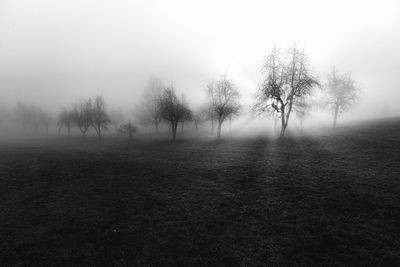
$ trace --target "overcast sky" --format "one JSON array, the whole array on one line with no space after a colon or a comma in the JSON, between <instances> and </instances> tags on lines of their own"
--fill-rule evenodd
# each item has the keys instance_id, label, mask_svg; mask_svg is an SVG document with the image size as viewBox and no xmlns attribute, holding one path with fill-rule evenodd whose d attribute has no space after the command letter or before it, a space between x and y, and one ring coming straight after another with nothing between
<instances>
[{"instance_id":1,"label":"overcast sky","mask_svg":"<svg viewBox=\"0 0 400 267\"><path fill-rule=\"evenodd\" d=\"M398 102L400 94L400 0L362 1L215 1L152 1L48 0L22 1L16 0L0 0L0 102L9 104L19 100L41 104L45 107L53 109L79 100L85 97L101 94L107 98L110 106L120 106L126 109L134 104L151 75L157 76L167 82L174 81L177 90L186 94L186 99L194 105L205 97L204 89L206 82L224 73L237 84L244 98L244 103L251 103L251 97L261 80L260 66L263 59L274 45L289 46L295 41L299 46L306 48L312 67L322 80L333 65L343 71L352 71L353 77L363 90L360 103L352 113L359 116L372 117L379 113L400 113Z\"/></svg>"}]
</instances>

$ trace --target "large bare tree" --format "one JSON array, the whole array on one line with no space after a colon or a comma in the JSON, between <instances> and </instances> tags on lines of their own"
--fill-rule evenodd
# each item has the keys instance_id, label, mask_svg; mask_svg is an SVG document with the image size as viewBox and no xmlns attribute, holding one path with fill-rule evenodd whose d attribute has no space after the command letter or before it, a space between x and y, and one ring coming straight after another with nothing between
<instances>
[{"instance_id":1,"label":"large bare tree","mask_svg":"<svg viewBox=\"0 0 400 267\"><path fill-rule=\"evenodd\" d=\"M333 127L335 128L337 123L337 119L340 114L347 110L357 101L358 97L358 89L355 85L350 73L340 74L334 67L329 75L328 74L327 90L326 90L328 98L326 105L333 113Z\"/></svg>"},{"instance_id":2,"label":"large bare tree","mask_svg":"<svg viewBox=\"0 0 400 267\"><path fill-rule=\"evenodd\" d=\"M233 83L224 76L222 76L219 80L210 82L207 86L207 91L210 103L211 110L211 114L215 116L218 124L217 133L217 138L220 139L221 137L221 130L223 122L228 118L238 113L240 108L239 98L240 96L238 91L235 87Z\"/></svg>"},{"instance_id":3,"label":"large bare tree","mask_svg":"<svg viewBox=\"0 0 400 267\"><path fill-rule=\"evenodd\" d=\"M264 81L259 88L256 95L256 102L252 110L259 114L267 112L271 114L271 110L279 114L281 121L281 128L280 137L283 137L287 128L292 110L298 99L310 95L313 87L319 84L312 74L308 65L305 52L297 49L295 45L283 53L279 49L274 48L266 59L263 68L265 75Z\"/></svg>"},{"instance_id":4,"label":"large bare tree","mask_svg":"<svg viewBox=\"0 0 400 267\"><path fill-rule=\"evenodd\" d=\"M191 112L186 103L177 97L174 89L172 85L168 88L164 89L162 95L160 99L160 113L163 119L167 121L171 126L172 134L172 138L174 142L176 139L176 132L178 123L183 121Z\"/></svg>"}]
</instances>

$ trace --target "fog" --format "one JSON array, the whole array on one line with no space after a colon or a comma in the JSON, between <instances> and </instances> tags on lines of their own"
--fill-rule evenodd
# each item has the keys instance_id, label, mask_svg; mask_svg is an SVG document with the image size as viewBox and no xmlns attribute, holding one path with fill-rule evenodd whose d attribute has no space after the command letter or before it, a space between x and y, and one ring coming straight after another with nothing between
<instances>
[{"instance_id":1,"label":"fog","mask_svg":"<svg viewBox=\"0 0 400 267\"><path fill-rule=\"evenodd\" d=\"M61 109L85 98L103 95L109 108L120 108L129 115L138 103L150 76L155 76L169 84L172 80L179 93L184 93L191 107L195 108L206 100L205 88L208 81L225 74L237 85L243 106L251 106L254 101L254 93L262 80L261 65L266 55L275 45L286 46L294 43L306 49L312 68L322 83L330 69L334 66L343 71L351 71L353 78L361 89L360 99L354 108L342 116L344 120L366 119L400 115L400 109L397 103L400 95L400 4L397 0L371 1L176 1L42 1L13 1L1 0L0 5L0 104L12 108L17 101L35 104L51 112L58 113ZM312 120L330 124L330 113L323 111L314 111Z\"/></svg>"}]
</instances>

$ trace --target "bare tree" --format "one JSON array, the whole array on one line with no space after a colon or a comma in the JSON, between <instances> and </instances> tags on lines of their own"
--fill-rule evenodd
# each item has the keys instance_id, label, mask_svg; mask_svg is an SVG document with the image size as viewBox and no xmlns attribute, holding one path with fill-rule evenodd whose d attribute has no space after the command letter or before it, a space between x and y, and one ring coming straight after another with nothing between
<instances>
[{"instance_id":1,"label":"bare tree","mask_svg":"<svg viewBox=\"0 0 400 267\"><path fill-rule=\"evenodd\" d=\"M212 112L211 114L215 116L217 120L218 125L217 132L217 138L220 139L221 135L221 128L224 121L231 116L238 113L240 108L239 97L239 93L232 82L227 79L225 75L219 80L210 82L207 87L208 91L208 95L210 100L210 104Z\"/></svg>"},{"instance_id":2,"label":"bare tree","mask_svg":"<svg viewBox=\"0 0 400 267\"><path fill-rule=\"evenodd\" d=\"M335 129L337 122L337 118L342 112L346 111L357 101L358 97L358 89L355 85L350 73L340 74L334 67L331 72L328 76L327 91L328 101L326 106L332 110L333 114L333 126Z\"/></svg>"},{"instance_id":3,"label":"bare tree","mask_svg":"<svg viewBox=\"0 0 400 267\"><path fill-rule=\"evenodd\" d=\"M102 129L108 129L107 127L110 122L110 120L109 116L106 111L106 104L104 98L100 96L98 96L94 99L93 103L93 107L91 113L91 121L92 125L96 132L99 139L101 139L102 135Z\"/></svg>"},{"instance_id":4,"label":"bare tree","mask_svg":"<svg viewBox=\"0 0 400 267\"><path fill-rule=\"evenodd\" d=\"M73 112L77 110L71 109L65 109L65 108L60 112L58 122L57 124L59 128L58 132L60 135L61 129L65 126L67 129L67 133L69 137L70 135L70 130L74 124L77 115Z\"/></svg>"},{"instance_id":5,"label":"bare tree","mask_svg":"<svg viewBox=\"0 0 400 267\"><path fill-rule=\"evenodd\" d=\"M158 132L159 125L162 120L162 117L160 111L160 99L162 94L162 90L164 87L162 82L158 78L151 77L148 85L145 89L143 93L143 104L141 112L140 110L141 116L143 121L150 122L155 125L155 130Z\"/></svg>"},{"instance_id":6,"label":"bare tree","mask_svg":"<svg viewBox=\"0 0 400 267\"><path fill-rule=\"evenodd\" d=\"M179 99L176 95L174 88L172 87L164 89L164 90L160 99L160 113L163 119L170 123L172 132L172 138L174 142L176 139L176 132L178 123L182 121L185 117L189 116L187 114L191 112L187 105Z\"/></svg>"},{"instance_id":7,"label":"bare tree","mask_svg":"<svg viewBox=\"0 0 400 267\"><path fill-rule=\"evenodd\" d=\"M297 99L311 94L312 88L319 84L310 71L307 61L307 57L304 51L299 50L294 46L288 50L283 56L277 48L273 49L263 65L263 69L265 73L265 77L263 83L259 88L256 95L256 102L252 110L259 114L266 112L276 111L280 115L281 123L281 128L280 137L283 137L289 122L290 116Z\"/></svg>"},{"instance_id":8,"label":"bare tree","mask_svg":"<svg viewBox=\"0 0 400 267\"><path fill-rule=\"evenodd\" d=\"M201 108L198 108L193 114L192 119L195 126L196 130L198 130L198 126L203 123L207 120L207 114L205 109Z\"/></svg>"},{"instance_id":9,"label":"bare tree","mask_svg":"<svg viewBox=\"0 0 400 267\"><path fill-rule=\"evenodd\" d=\"M75 121L82 135L82 137L85 137L87 132L90 128L92 125L92 121L93 103L91 99L87 99L80 104L80 106L75 106L73 112L75 116Z\"/></svg>"}]
</instances>

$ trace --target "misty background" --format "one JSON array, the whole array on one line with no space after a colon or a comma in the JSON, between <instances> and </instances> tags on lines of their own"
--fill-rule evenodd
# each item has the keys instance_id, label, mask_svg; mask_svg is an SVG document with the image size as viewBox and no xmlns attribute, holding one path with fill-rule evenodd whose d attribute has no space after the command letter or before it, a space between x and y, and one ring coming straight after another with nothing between
<instances>
[{"instance_id":1,"label":"misty background","mask_svg":"<svg viewBox=\"0 0 400 267\"><path fill-rule=\"evenodd\" d=\"M261 65L266 55L275 45L289 46L294 43L306 49L312 69L323 84L330 69L334 66L343 71L351 71L353 78L361 89L360 99L353 109L343 115L344 120L364 119L396 116L400 115L400 108L397 102L400 95L400 3L394 0L373 1L175 1L12 1L0 0L0 105L12 109L18 101L37 105L47 111L58 113L61 109L85 98L101 95L106 99L108 109L118 108L130 115L140 101L142 93L152 75L169 84L172 80L178 93L184 93L192 108L196 108L206 100L206 83L225 74L237 85L243 106L251 106L254 101L254 93L262 80ZM314 111L313 118L330 118L329 111ZM322 122L330 126L330 119Z\"/></svg>"}]
</instances>

